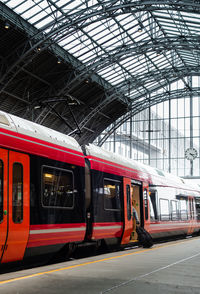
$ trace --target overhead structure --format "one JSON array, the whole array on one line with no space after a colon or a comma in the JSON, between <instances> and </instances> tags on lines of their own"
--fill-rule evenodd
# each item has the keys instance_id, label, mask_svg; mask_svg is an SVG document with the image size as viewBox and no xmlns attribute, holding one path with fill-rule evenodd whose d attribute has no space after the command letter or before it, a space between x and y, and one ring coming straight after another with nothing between
<instances>
[{"instance_id":1,"label":"overhead structure","mask_svg":"<svg viewBox=\"0 0 200 294\"><path fill-rule=\"evenodd\" d=\"M0 74L0 109L34 121L73 136L82 144L92 142L108 126L117 119L131 110L135 114L147 107L166 100L170 96L176 96L182 93L171 93L169 85L175 81L181 80L185 88L190 94L200 92L192 87L187 76L200 75L200 1L190 0L142 1L126 0L117 1L85 0L32 0L26 1L2 0L0 4L0 57L1 61Z\"/></svg>"}]
</instances>

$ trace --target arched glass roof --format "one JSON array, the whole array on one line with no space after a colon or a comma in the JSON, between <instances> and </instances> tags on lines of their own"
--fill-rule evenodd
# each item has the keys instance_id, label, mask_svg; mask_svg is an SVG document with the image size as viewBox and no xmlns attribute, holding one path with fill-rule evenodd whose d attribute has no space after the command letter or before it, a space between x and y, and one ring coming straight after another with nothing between
<instances>
[{"instance_id":1,"label":"arched glass roof","mask_svg":"<svg viewBox=\"0 0 200 294\"><path fill-rule=\"evenodd\" d=\"M141 98L158 89L167 89L167 85L173 81L181 79L186 87L190 87L184 77L189 74L199 74L200 56L199 46L200 38L200 5L195 1L133 1L123 0L119 1L83 0L70 1L62 0L3 0L1 1L40 31L46 39L59 45L84 64L82 73L89 74L96 73L122 94L126 96L127 101L131 102Z\"/></svg>"}]
</instances>

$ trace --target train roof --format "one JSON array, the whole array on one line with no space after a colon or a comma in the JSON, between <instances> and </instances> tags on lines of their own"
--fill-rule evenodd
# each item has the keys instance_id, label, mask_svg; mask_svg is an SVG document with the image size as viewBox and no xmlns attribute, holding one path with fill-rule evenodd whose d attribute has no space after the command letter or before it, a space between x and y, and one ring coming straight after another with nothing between
<instances>
[{"instance_id":1,"label":"train roof","mask_svg":"<svg viewBox=\"0 0 200 294\"><path fill-rule=\"evenodd\" d=\"M119 155L115 153L113 153L103 149L102 148L92 144L88 144L90 145L85 146L86 151L86 155L90 155L95 157L100 158L104 160L118 164L137 170L145 172L147 172L146 168L145 170L145 165L143 165L136 161L128 159Z\"/></svg>"},{"instance_id":2,"label":"train roof","mask_svg":"<svg viewBox=\"0 0 200 294\"><path fill-rule=\"evenodd\" d=\"M188 185L188 183L185 183L184 179L156 168L152 167L131 159L125 158L119 155L105 150L97 146L90 144L89 145L85 147L86 151L86 154L92 156L111 162L130 168L136 170L141 171L148 175L149 179L151 179L151 183L154 185L157 185L168 182L166 183L179 187L187 189L199 191L200 189L195 186L195 187L192 185Z\"/></svg>"},{"instance_id":3,"label":"train roof","mask_svg":"<svg viewBox=\"0 0 200 294\"><path fill-rule=\"evenodd\" d=\"M56 131L44 126L38 124L10 114L0 111L0 128L2 128L35 138L52 143L58 145L74 150L81 152L83 151L77 141L73 138L62 133Z\"/></svg>"}]
</instances>

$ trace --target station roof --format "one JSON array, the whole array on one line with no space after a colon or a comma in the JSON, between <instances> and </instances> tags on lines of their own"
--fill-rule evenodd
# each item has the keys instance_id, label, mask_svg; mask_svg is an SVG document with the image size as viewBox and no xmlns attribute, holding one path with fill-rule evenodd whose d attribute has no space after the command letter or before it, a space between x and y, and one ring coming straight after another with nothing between
<instances>
[{"instance_id":1,"label":"station roof","mask_svg":"<svg viewBox=\"0 0 200 294\"><path fill-rule=\"evenodd\" d=\"M192 89L188 76L199 75L200 71L200 17L200 1L185 0L147 1L112 0L108 1L94 0L18 0L2 0L0 4L0 56L1 60L0 91L1 104L0 109L47 126L73 136L82 144L91 142L108 126L117 119L131 110L138 112L154 104L169 98L170 92L170 84L180 80L184 86L182 90L199 94L199 89ZM181 97L184 93L177 93Z\"/></svg>"}]
</instances>

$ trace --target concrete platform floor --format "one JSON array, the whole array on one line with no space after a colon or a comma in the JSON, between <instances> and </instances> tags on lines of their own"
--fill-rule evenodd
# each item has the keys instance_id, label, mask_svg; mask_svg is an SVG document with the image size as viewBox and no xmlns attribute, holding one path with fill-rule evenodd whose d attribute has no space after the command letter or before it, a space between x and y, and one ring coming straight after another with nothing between
<instances>
[{"instance_id":1,"label":"concrete platform floor","mask_svg":"<svg viewBox=\"0 0 200 294\"><path fill-rule=\"evenodd\" d=\"M189 294L191 293L200 294L200 237L192 238L156 245L151 249L137 248L76 260L72 260L47 266L6 273L0 275L0 293L5 294L37 294L35 293L50 294L72 294L76 293L87 294L102 294L106 293L111 294L161 294L171 294L182 293Z\"/></svg>"}]
</instances>

